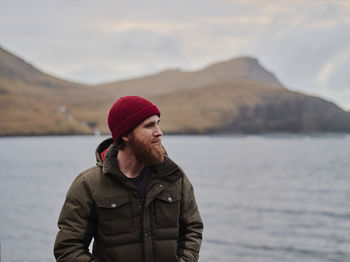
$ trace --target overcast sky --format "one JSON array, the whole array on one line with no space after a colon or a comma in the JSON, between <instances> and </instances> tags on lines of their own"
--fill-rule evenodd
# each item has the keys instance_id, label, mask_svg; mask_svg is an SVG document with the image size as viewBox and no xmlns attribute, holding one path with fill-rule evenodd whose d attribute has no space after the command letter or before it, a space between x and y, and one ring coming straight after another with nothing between
<instances>
[{"instance_id":1,"label":"overcast sky","mask_svg":"<svg viewBox=\"0 0 350 262\"><path fill-rule=\"evenodd\" d=\"M278 0L274 1L260 0L189 0L185 1L151 0L143 1L121 0L0 0L0 45L46 72L66 79L93 84L131 78L174 68L185 70L196 70L210 64L241 56L254 56L288 88L323 97L344 107L350 108L350 0Z\"/></svg>"}]
</instances>

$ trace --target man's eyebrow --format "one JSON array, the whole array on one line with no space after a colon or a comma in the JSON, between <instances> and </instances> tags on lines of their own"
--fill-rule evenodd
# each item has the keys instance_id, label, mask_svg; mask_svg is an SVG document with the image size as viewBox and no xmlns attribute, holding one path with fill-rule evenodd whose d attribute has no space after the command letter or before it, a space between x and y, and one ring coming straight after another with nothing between
<instances>
[{"instance_id":1,"label":"man's eyebrow","mask_svg":"<svg viewBox=\"0 0 350 262\"><path fill-rule=\"evenodd\" d=\"M144 126L152 126L156 124L159 124L160 123L160 119L156 120L155 120L145 123Z\"/></svg>"},{"instance_id":2,"label":"man's eyebrow","mask_svg":"<svg viewBox=\"0 0 350 262\"><path fill-rule=\"evenodd\" d=\"M144 124L146 126L150 126L155 125L156 121L151 121Z\"/></svg>"}]
</instances>

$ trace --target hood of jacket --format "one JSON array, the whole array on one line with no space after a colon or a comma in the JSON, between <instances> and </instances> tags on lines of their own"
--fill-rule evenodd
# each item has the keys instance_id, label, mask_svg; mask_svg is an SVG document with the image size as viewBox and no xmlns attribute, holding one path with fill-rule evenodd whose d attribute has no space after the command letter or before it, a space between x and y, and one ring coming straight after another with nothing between
<instances>
[{"instance_id":1,"label":"hood of jacket","mask_svg":"<svg viewBox=\"0 0 350 262\"><path fill-rule=\"evenodd\" d=\"M110 146L115 143L112 137L110 137L101 142L96 149L95 153L96 161L96 165L101 166L103 166L104 159L109 147Z\"/></svg>"}]
</instances>

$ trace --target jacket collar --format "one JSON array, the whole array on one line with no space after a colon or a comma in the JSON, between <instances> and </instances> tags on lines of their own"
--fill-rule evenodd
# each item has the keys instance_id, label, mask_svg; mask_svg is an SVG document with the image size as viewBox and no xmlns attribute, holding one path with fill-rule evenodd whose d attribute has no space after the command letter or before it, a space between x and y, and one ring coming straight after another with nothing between
<instances>
[{"instance_id":1,"label":"jacket collar","mask_svg":"<svg viewBox=\"0 0 350 262\"><path fill-rule=\"evenodd\" d=\"M114 143L114 142L113 138L109 138L100 143L95 152L96 161L96 165L100 166L101 168L103 165L103 161L101 156L102 152L106 150L110 145Z\"/></svg>"}]
</instances>

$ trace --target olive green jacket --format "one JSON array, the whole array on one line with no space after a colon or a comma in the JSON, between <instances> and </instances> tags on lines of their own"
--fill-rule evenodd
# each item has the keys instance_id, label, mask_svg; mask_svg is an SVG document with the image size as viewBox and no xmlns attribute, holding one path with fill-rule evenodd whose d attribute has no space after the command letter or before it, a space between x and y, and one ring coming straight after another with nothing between
<instances>
[{"instance_id":1,"label":"olive green jacket","mask_svg":"<svg viewBox=\"0 0 350 262\"><path fill-rule=\"evenodd\" d=\"M56 238L54 253L58 262L85 262L89 261L104 262L193 262L197 261L201 244L203 225L196 203L192 186L184 172L167 156L161 165L151 167L151 172L148 180L146 197L143 199L137 192L135 187L122 173L118 168L117 155L117 148L112 139L107 139L96 149L97 165L81 173L73 182L67 194L58 222L59 231ZM106 157L102 163L100 154L109 146ZM94 239L92 255L88 250L92 238Z\"/></svg>"}]
</instances>

